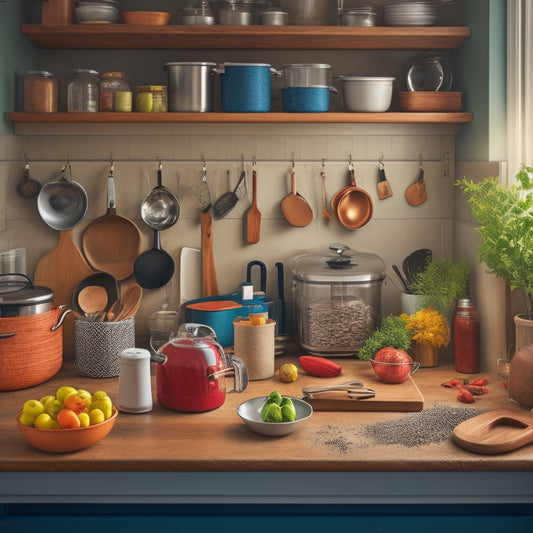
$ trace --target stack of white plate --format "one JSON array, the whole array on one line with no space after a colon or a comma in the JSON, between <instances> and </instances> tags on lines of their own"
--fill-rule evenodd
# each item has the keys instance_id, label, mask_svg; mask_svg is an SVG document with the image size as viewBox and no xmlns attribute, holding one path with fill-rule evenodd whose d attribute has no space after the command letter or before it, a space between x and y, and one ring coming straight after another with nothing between
<instances>
[{"instance_id":1,"label":"stack of white plate","mask_svg":"<svg viewBox=\"0 0 533 533\"><path fill-rule=\"evenodd\" d=\"M415 1L386 5L384 8L384 21L386 25L397 26L428 26L434 24L437 18L437 12L436 5L432 2Z\"/></svg>"}]
</instances>

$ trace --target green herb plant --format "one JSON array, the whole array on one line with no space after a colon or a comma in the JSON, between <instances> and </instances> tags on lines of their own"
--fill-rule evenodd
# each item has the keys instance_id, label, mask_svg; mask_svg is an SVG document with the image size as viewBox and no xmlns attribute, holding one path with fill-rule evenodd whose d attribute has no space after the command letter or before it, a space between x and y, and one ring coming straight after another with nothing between
<instances>
[{"instance_id":1,"label":"green herb plant","mask_svg":"<svg viewBox=\"0 0 533 533\"><path fill-rule=\"evenodd\" d=\"M390 315L383 319L381 325L368 337L359 351L358 358L362 360L367 360L372 359L377 352L382 348L387 347L391 347L403 350L407 352L411 346L411 340L412 332L406 328L406 322L398 316Z\"/></svg>"},{"instance_id":2,"label":"green herb plant","mask_svg":"<svg viewBox=\"0 0 533 533\"><path fill-rule=\"evenodd\" d=\"M524 296L527 319L533 319L533 184L531 177L533 167L523 166L516 176L517 182L509 187L502 186L498 177L488 177L476 183L465 178L456 183L462 190L474 216L480 225L477 229L484 241L478 248L478 261L486 266L488 272L505 281L511 288L520 290Z\"/></svg>"},{"instance_id":3,"label":"green herb plant","mask_svg":"<svg viewBox=\"0 0 533 533\"><path fill-rule=\"evenodd\" d=\"M443 258L432 258L427 264L423 271L418 275L417 279L411 286L412 293L423 296L424 305L438 311L446 317L455 300L468 297L470 277L470 269L468 265L465 261L461 260L456 263L452 258L445 257Z\"/></svg>"}]
</instances>

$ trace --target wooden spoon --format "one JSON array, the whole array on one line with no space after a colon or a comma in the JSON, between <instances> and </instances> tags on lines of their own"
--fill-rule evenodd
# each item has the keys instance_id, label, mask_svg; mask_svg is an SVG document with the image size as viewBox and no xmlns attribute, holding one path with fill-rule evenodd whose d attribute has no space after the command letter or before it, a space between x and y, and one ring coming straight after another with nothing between
<instances>
[{"instance_id":1,"label":"wooden spoon","mask_svg":"<svg viewBox=\"0 0 533 533\"><path fill-rule=\"evenodd\" d=\"M126 320L135 315L140 305L142 298L143 291L141 286L135 283L129 286L125 291L121 299L122 308L116 317L114 321L121 321Z\"/></svg>"},{"instance_id":2,"label":"wooden spoon","mask_svg":"<svg viewBox=\"0 0 533 533\"><path fill-rule=\"evenodd\" d=\"M250 245L258 242L260 237L261 213L257 206L257 174L254 165L252 171L252 206L247 213L247 241Z\"/></svg>"},{"instance_id":3,"label":"wooden spoon","mask_svg":"<svg viewBox=\"0 0 533 533\"><path fill-rule=\"evenodd\" d=\"M424 202L427 198L424 177L424 171L422 165L419 168L419 174L417 180L411 185L406 189L405 194L406 199L409 204L413 206L417 206Z\"/></svg>"},{"instance_id":4,"label":"wooden spoon","mask_svg":"<svg viewBox=\"0 0 533 533\"><path fill-rule=\"evenodd\" d=\"M307 202L297 191L296 186L295 173L293 169L291 173L291 193L281 200L281 208L284 216L288 222L294 226L301 227L309 225L313 219L313 211Z\"/></svg>"},{"instance_id":5,"label":"wooden spoon","mask_svg":"<svg viewBox=\"0 0 533 533\"><path fill-rule=\"evenodd\" d=\"M104 312L108 304L108 295L106 289L101 286L95 285L84 287L79 293L77 298L79 307L84 313L87 318L94 319L95 313Z\"/></svg>"}]
</instances>

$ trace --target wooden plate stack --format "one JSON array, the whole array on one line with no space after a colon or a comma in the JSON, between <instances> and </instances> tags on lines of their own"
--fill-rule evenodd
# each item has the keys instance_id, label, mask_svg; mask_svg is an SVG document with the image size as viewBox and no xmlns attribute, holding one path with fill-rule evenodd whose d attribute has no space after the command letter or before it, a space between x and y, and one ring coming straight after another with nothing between
<instances>
[{"instance_id":1,"label":"wooden plate stack","mask_svg":"<svg viewBox=\"0 0 533 533\"><path fill-rule=\"evenodd\" d=\"M399 105L401 111L410 112L452 112L461 111L462 103L462 92L456 91L405 91L399 93Z\"/></svg>"}]
</instances>

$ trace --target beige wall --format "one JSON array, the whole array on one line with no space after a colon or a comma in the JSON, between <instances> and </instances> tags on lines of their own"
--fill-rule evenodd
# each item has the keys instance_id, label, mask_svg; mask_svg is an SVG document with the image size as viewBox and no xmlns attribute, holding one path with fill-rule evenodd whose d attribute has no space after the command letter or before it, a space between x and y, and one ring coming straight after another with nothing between
<instances>
[{"instance_id":1,"label":"beige wall","mask_svg":"<svg viewBox=\"0 0 533 533\"><path fill-rule=\"evenodd\" d=\"M217 126L178 126L163 130L157 126L135 131L135 135L104 135L102 129L80 131L79 125L75 135L52 135L34 131L18 131L18 136L3 136L7 162L5 166L5 225L8 229L0 233L2 248L27 247L28 273L32 276L37 261L57 243L57 234L40 219L35 202L16 195L16 184L22 178L25 154L31 159L31 175L43 183L55 177L60 167L69 156L74 178L86 188L89 198L89 209L85 220L73 231L77 243L86 224L105 212L107 176L110 154L114 156L118 213L135 220L143 234L142 250L152 246L152 233L140 218L140 204L145 194L156 184L157 156L164 162L164 183L178 195L182 208L180 221L172 228L161 233L162 247L171 254L176 264L176 272L169 287L146 291L138 316L137 333L142 340L148 333L146 321L151 312L158 310L169 294L173 308L179 303L179 271L180 251L183 246L200 247L199 204L194 194L201 180L201 156L205 155L213 200L237 183L243 153L249 175L252 157L256 156L259 181L258 204L262 214L261 239L255 246L244 242L245 214L251 202L251 179L248 175L249 199L240 202L227 218L214 223L214 252L220 292L233 292L245 278L247 261L262 259L268 266L268 294L276 296L276 260L286 265L286 298L291 299L290 259L299 251L325 249L333 242L342 242L357 250L376 253L384 259L389 276L383 288L383 315L399 312L400 287L390 265L400 263L406 255L417 248L428 247L438 256L453 255L455 210L454 161L455 126L411 125L247 126L221 125ZM373 219L364 227L355 231L345 230L334 218L328 222L321 218L321 160L325 158L328 198L348 182L347 165L350 154L354 160L357 183L373 196L375 208ZM293 153L298 189L311 205L315 215L313 223L303 229L290 226L281 215L280 201L290 190L289 172ZM417 177L419 154L423 156L428 200L416 208L405 201L404 191ZM393 198L377 200L376 181L379 155L384 156L385 170L393 190ZM176 177L177 172L181 175L179 188ZM226 180L228 169L232 180Z\"/></svg>"}]
</instances>

